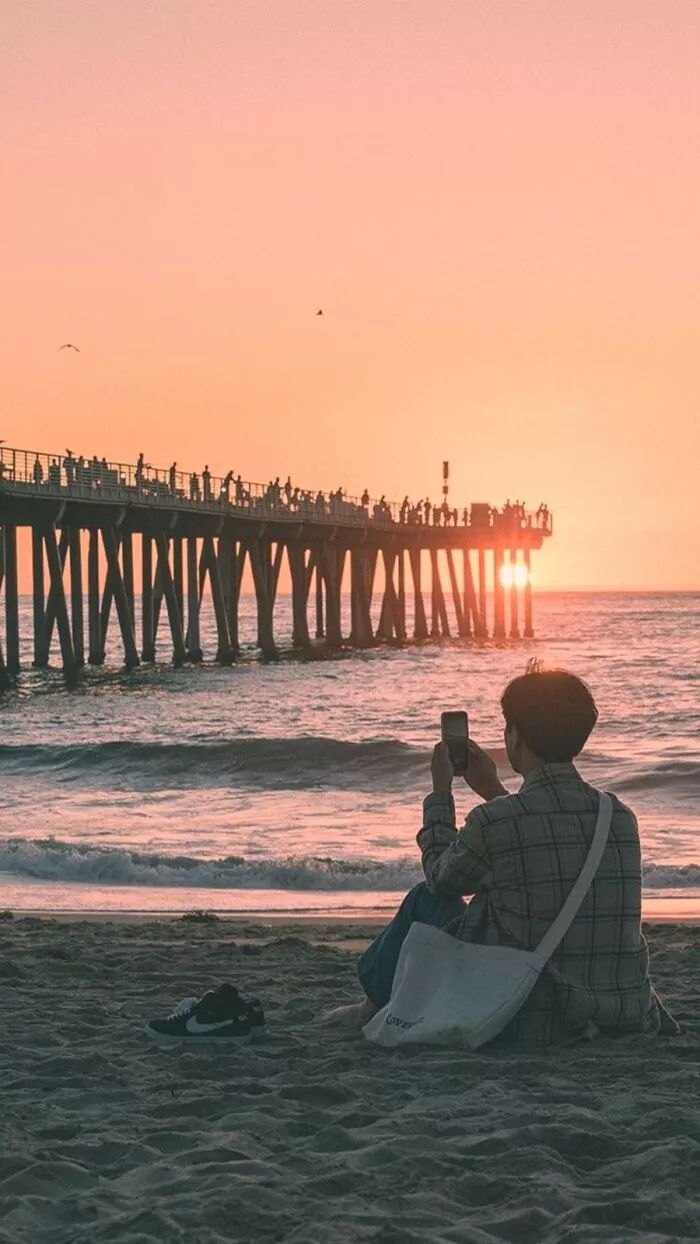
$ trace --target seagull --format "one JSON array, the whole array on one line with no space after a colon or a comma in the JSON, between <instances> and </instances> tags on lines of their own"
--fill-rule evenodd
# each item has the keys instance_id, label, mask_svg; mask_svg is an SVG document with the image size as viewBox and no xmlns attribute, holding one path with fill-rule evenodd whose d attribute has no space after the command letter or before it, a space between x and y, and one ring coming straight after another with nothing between
<instances>
[{"instance_id":1,"label":"seagull","mask_svg":"<svg viewBox=\"0 0 700 1244\"><path fill-rule=\"evenodd\" d=\"M66 343L59 347L59 351L64 349L69 348L77 352L80 352L78 347L70 343Z\"/></svg>"},{"instance_id":2,"label":"seagull","mask_svg":"<svg viewBox=\"0 0 700 1244\"><path fill-rule=\"evenodd\" d=\"M322 316L323 314L323 310L321 309L319 309L316 313L317 316Z\"/></svg>"}]
</instances>

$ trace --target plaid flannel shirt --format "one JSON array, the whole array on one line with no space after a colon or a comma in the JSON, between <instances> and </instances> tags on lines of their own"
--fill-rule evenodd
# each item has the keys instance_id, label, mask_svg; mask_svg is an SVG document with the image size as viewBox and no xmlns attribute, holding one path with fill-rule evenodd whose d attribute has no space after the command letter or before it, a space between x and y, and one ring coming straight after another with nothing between
<instances>
[{"instance_id":1,"label":"plaid flannel shirt","mask_svg":"<svg viewBox=\"0 0 700 1244\"><path fill-rule=\"evenodd\" d=\"M474 895L447 930L463 941L534 949L559 912L581 870L592 841L598 810L598 792L584 781L572 763L554 763L529 772L517 794L498 797L471 810L461 831L456 831L453 795L434 792L424 800L424 825L418 835L427 886L435 895ZM503 1038L542 1045L575 1037L592 1025L605 1032L678 1031L678 1027L655 996L648 974L648 948L641 931L641 856L637 822L632 811L613 796L613 816L608 841L598 872L574 920L521 1011L503 1033Z\"/></svg>"}]
</instances>

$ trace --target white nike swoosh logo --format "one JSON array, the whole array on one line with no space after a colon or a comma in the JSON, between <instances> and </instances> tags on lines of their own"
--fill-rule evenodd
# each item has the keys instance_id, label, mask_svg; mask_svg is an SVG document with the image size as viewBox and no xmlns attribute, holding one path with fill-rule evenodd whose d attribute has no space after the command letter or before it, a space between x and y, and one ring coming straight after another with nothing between
<instances>
[{"instance_id":1,"label":"white nike swoosh logo","mask_svg":"<svg viewBox=\"0 0 700 1244\"><path fill-rule=\"evenodd\" d=\"M201 1023L193 1016L187 1020L186 1027L186 1031L191 1034L202 1034L226 1027L228 1027L235 1021L229 1020L211 1023Z\"/></svg>"}]
</instances>

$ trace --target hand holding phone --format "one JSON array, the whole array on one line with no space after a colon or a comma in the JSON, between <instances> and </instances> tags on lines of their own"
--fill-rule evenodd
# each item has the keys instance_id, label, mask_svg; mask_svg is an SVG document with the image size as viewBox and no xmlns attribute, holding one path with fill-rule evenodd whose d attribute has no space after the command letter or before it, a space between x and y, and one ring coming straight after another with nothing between
<instances>
[{"instance_id":1,"label":"hand holding phone","mask_svg":"<svg viewBox=\"0 0 700 1244\"><path fill-rule=\"evenodd\" d=\"M471 738L468 745L469 749L469 766L465 778L467 785L477 794L486 801L508 794L508 790L498 779L496 765L492 757L475 743Z\"/></svg>"},{"instance_id":2,"label":"hand holding phone","mask_svg":"<svg viewBox=\"0 0 700 1244\"><path fill-rule=\"evenodd\" d=\"M468 714L463 711L442 712L441 719L441 733L442 741L447 744L449 755L455 774L462 776L466 774L469 762L469 737Z\"/></svg>"}]
</instances>

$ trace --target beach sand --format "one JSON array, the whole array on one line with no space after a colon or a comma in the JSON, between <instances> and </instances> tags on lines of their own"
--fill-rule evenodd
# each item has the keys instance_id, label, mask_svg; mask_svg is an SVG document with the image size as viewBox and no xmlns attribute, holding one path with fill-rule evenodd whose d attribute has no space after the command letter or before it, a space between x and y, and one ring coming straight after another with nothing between
<instances>
[{"instance_id":1,"label":"beach sand","mask_svg":"<svg viewBox=\"0 0 700 1244\"><path fill-rule=\"evenodd\" d=\"M0 992L4 1030L0 1042L0 1243L47 1244L256 1241L307 1244L522 1241L537 1244L589 1241L696 1241L700 1233L700 1016L700 927L668 924L651 927L654 982L684 1028L681 1037L661 1039L639 1037L540 1054L424 1048L389 1053L368 1045L361 1034L311 1026L319 1007L356 998L353 955L372 930L345 923L293 924L57 921L33 918L0 922ZM141 1035L143 1020L225 978L264 1001L269 1030L257 1044L228 1050L155 1047Z\"/></svg>"}]
</instances>

